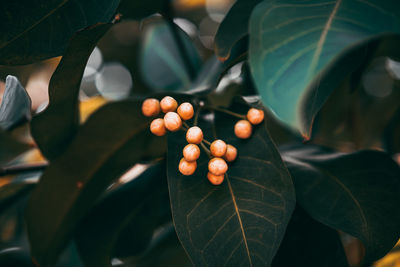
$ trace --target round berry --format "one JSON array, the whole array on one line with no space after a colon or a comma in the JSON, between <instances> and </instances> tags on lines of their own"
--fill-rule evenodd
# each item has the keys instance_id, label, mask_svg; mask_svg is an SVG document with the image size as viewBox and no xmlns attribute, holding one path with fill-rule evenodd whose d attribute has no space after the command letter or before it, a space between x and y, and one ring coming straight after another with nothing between
<instances>
[{"instance_id":1,"label":"round berry","mask_svg":"<svg viewBox=\"0 0 400 267\"><path fill-rule=\"evenodd\" d=\"M164 119L164 123L166 128L170 131L175 132L173 131L178 131L182 126L182 121L180 117L177 113L173 112L169 112L165 114Z\"/></svg>"},{"instance_id":2,"label":"round berry","mask_svg":"<svg viewBox=\"0 0 400 267\"><path fill-rule=\"evenodd\" d=\"M209 172L208 171L207 177L211 184L216 185L220 185L224 180L224 175L215 175Z\"/></svg>"},{"instance_id":3,"label":"round berry","mask_svg":"<svg viewBox=\"0 0 400 267\"><path fill-rule=\"evenodd\" d=\"M200 144L203 139L203 133L201 129L199 127L195 126L193 127L192 127L187 130L186 137L187 142L191 144Z\"/></svg>"},{"instance_id":4,"label":"round berry","mask_svg":"<svg viewBox=\"0 0 400 267\"><path fill-rule=\"evenodd\" d=\"M160 104L158 100L153 98L149 98L144 101L142 105L142 112L144 116L150 117L158 115L160 111Z\"/></svg>"},{"instance_id":5,"label":"round berry","mask_svg":"<svg viewBox=\"0 0 400 267\"><path fill-rule=\"evenodd\" d=\"M183 150L183 155L185 159L185 160L190 162L195 161L199 158L200 154L200 150L198 146L194 144L189 144L185 146Z\"/></svg>"},{"instance_id":6,"label":"round berry","mask_svg":"<svg viewBox=\"0 0 400 267\"><path fill-rule=\"evenodd\" d=\"M178 105L177 101L173 98L169 96L166 96L161 100L160 105L161 108L164 113L171 112L176 110Z\"/></svg>"},{"instance_id":7,"label":"round berry","mask_svg":"<svg viewBox=\"0 0 400 267\"><path fill-rule=\"evenodd\" d=\"M233 146L229 144L228 143L226 153L224 157L226 161L231 162L235 160L237 156L237 149Z\"/></svg>"},{"instance_id":8,"label":"round berry","mask_svg":"<svg viewBox=\"0 0 400 267\"><path fill-rule=\"evenodd\" d=\"M250 108L247 114L247 118L250 123L254 125L260 124L264 119L264 111L260 109Z\"/></svg>"},{"instance_id":9,"label":"round berry","mask_svg":"<svg viewBox=\"0 0 400 267\"><path fill-rule=\"evenodd\" d=\"M227 150L227 146L225 142L221 140L216 140L212 142L210 146L210 151L213 156L218 157L223 157L225 154Z\"/></svg>"},{"instance_id":10,"label":"round berry","mask_svg":"<svg viewBox=\"0 0 400 267\"><path fill-rule=\"evenodd\" d=\"M237 122L234 127L234 131L236 136L241 139L246 139L250 137L252 133L252 125L246 120L241 120Z\"/></svg>"},{"instance_id":11,"label":"round berry","mask_svg":"<svg viewBox=\"0 0 400 267\"><path fill-rule=\"evenodd\" d=\"M180 116L183 120L188 120L192 118L194 114L194 110L192 104L185 102L186 103L182 103L178 108L177 111Z\"/></svg>"},{"instance_id":12,"label":"round berry","mask_svg":"<svg viewBox=\"0 0 400 267\"><path fill-rule=\"evenodd\" d=\"M217 175L222 175L226 173L228 169L228 166L226 162L221 158L214 158L210 160L208 164L208 170L213 174L219 176Z\"/></svg>"},{"instance_id":13,"label":"round berry","mask_svg":"<svg viewBox=\"0 0 400 267\"><path fill-rule=\"evenodd\" d=\"M166 130L164 122L164 120L160 118L153 120L150 125L150 130L154 135L158 136L162 136L166 134Z\"/></svg>"},{"instance_id":14,"label":"round berry","mask_svg":"<svg viewBox=\"0 0 400 267\"><path fill-rule=\"evenodd\" d=\"M195 161L190 162L185 160L186 159L182 158L179 163L179 170L182 174L187 176L192 175L195 171L197 167L197 162Z\"/></svg>"}]
</instances>

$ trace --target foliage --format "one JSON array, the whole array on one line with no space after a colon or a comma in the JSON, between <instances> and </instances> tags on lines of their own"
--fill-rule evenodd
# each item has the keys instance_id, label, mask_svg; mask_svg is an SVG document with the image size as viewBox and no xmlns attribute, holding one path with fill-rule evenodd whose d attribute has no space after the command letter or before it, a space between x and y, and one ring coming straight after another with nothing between
<instances>
[{"instance_id":1,"label":"foliage","mask_svg":"<svg viewBox=\"0 0 400 267\"><path fill-rule=\"evenodd\" d=\"M379 101L364 93L365 77L377 58L388 57L399 61L400 3L395 0L337 0L329 2L318 0L237 0L218 27L213 55L206 57L198 49L198 43L174 23L173 1L114 0L110 1L54 0L23 1L3 3L0 45L0 64L13 65L33 63L50 57L63 56L50 80L48 108L32 117L31 99L16 77L8 75L0 108L0 175L4 176L9 167L19 166L22 154L34 146L48 160L38 182L28 183L38 169L23 169L27 173L0 180L8 185L0 186L0 238L13 236L6 223L18 221L19 237L11 238L0 247L0 264L34 264L38 266L113 266L113 260L118 259L128 266L207 266L350 266L341 237L345 233L361 240L364 250L363 265L381 258L392 249L399 237L400 215L394 211L400 206L400 167L394 160L400 146L399 94L392 94L390 101ZM134 86L130 97L103 105L84 121L80 120L80 86L90 54L104 36L110 39L110 33L120 19L133 19L140 25L134 51ZM195 116L183 125L200 125L206 140L222 139L238 148L238 158L230 164L223 183L215 187L207 179L208 149L202 150L194 175L185 177L177 171L186 141L184 131L172 132L166 137L153 136L149 130L151 119L143 116L140 106L146 97L160 98L171 95L180 102L189 102L194 106ZM262 109L266 117L261 124L253 126L253 134L248 140L237 139L233 126L251 107ZM126 181L120 176L139 166L145 170ZM33 141L18 133L29 126ZM18 247L10 253L9 247Z\"/></svg>"}]
</instances>

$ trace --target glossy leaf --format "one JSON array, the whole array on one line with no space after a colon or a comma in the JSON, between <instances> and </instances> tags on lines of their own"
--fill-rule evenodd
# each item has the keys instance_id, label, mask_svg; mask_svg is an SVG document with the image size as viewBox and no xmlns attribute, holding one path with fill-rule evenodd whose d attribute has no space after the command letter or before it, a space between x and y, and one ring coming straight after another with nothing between
<instances>
[{"instance_id":1,"label":"glossy leaf","mask_svg":"<svg viewBox=\"0 0 400 267\"><path fill-rule=\"evenodd\" d=\"M5 2L0 10L0 16L2 20L0 31L2 35L0 38L0 65L16 65L27 64L53 57L63 55L65 49L71 36L77 31L100 22L106 23L111 21L120 0L102 0L98 1L90 0L38 0L34 1L26 0L19 0Z\"/></svg>"},{"instance_id":2,"label":"glossy leaf","mask_svg":"<svg viewBox=\"0 0 400 267\"><path fill-rule=\"evenodd\" d=\"M140 69L144 80L153 90L157 91L170 90L175 91L185 89L189 89L191 85L191 80L186 68L180 52L170 29L167 24L163 23L155 25L147 31L142 44L142 50L140 56ZM198 71L201 65L201 60L198 53L191 40L179 27L178 30L193 67Z\"/></svg>"},{"instance_id":3,"label":"glossy leaf","mask_svg":"<svg viewBox=\"0 0 400 267\"><path fill-rule=\"evenodd\" d=\"M139 20L154 14L155 13L161 13L161 12L165 7L165 3L167 3L167 0L153 0L149 1L137 0L121 0L119 6L117 10L121 13L124 19L129 18Z\"/></svg>"},{"instance_id":4,"label":"glossy leaf","mask_svg":"<svg viewBox=\"0 0 400 267\"><path fill-rule=\"evenodd\" d=\"M277 267L288 266L344 267L348 265L343 246L338 232L314 220L300 207L297 205L286 231L285 236L279 249L277 254L274 259L272 265Z\"/></svg>"},{"instance_id":5,"label":"glossy leaf","mask_svg":"<svg viewBox=\"0 0 400 267\"><path fill-rule=\"evenodd\" d=\"M11 136L11 134L0 129L0 165L2 165L10 161L19 155L29 150L29 145L22 143Z\"/></svg>"},{"instance_id":6,"label":"glossy leaf","mask_svg":"<svg viewBox=\"0 0 400 267\"><path fill-rule=\"evenodd\" d=\"M87 266L111 266L111 259L131 256L136 255L146 250L152 238L153 233L158 226L171 220L170 209L166 176L166 169L164 163L159 163L151 167L138 177L132 181L111 192L107 195L86 215L84 220L79 225L75 238L82 259Z\"/></svg>"},{"instance_id":7,"label":"glossy leaf","mask_svg":"<svg viewBox=\"0 0 400 267\"><path fill-rule=\"evenodd\" d=\"M21 182L22 183L17 182L19 183L11 183L4 185L0 187L0 213L7 207L15 200L19 198L20 196L25 195L33 189L35 184L31 183Z\"/></svg>"},{"instance_id":8,"label":"glossy leaf","mask_svg":"<svg viewBox=\"0 0 400 267\"><path fill-rule=\"evenodd\" d=\"M9 75L6 79L5 90L2 99L0 107L0 128L5 130L9 130L14 127L18 124L22 122L30 120L31 116L31 100L28 94L25 89L20 83L16 77Z\"/></svg>"},{"instance_id":9,"label":"glossy leaf","mask_svg":"<svg viewBox=\"0 0 400 267\"><path fill-rule=\"evenodd\" d=\"M400 203L400 168L388 155L382 152L366 150L350 154L334 152L319 146L309 145L282 148L283 158L291 173L295 184L298 203L317 221L356 237L362 241L365 247L365 261L368 262L381 258L393 247L400 235L400 231L398 227L400 223L400 214L394 212Z\"/></svg>"},{"instance_id":10,"label":"glossy leaf","mask_svg":"<svg viewBox=\"0 0 400 267\"><path fill-rule=\"evenodd\" d=\"M178 168L179 161L182 156L182 150L186 143L184 133L180 132L168 136L168 180L174 223L178 236L194 265L203 266L207 265L218 266L226 265L255 266L269 266L281 242L295 203L293 186L289 174L268 134L265 123L255 127L252 137L244 141L235 137L232 130L237 118L217 112L213 122L213 113L200 114L199 126L205 134L206 139L212 141L217 137L238 148L238 157L234 163L230 165L223 184L216 186L210 184L206 177L209 158L203 150L197 164L197 170L193 176L184 176L179 173ZM235 103L233 111L243 113L248 110L249 106L242 103Z\"/></svg>"},{"instance_id":11,"label":"glossy leaf","mask_svg":"<svg viewBox=\"0 0 400 267\"><path fill-rule=\"evenodd\" d=\"M49 105L44 111L34 117L31 124L31 132L43 155L50 160L57 158L62 153L63 153L76 133L79 125L79 100L78 100L80 85L87 61L97 42L110 27L110 24L100 24L76 33L72 39L66 52L53 75L50 81L49 88Z\"/></svg>"},{"instance_id":12,"label":"glossy leaf","mask_svg":"<svg viewBox=\"0 0 400 267\"><path fill-rule=\"evenodd\" d=\"M248 35L249 29L248 30L250 16L255 6L259 4L263 0L238 0L231 8L220 25L216 34L215 39L215 47L216 53L221 60L225 60L230 57L231 51L236 43L241 39Z\"/></svg>"},{"instance_id":13,"label":"glossy leaf","mask_svg":"<svg viewBox=\"0 0 400 267\"><path fill-rule=\"evenodd\" d=\"M64 153L49 165L32 194L26 212L27 228L33 256L38 262L44 265L54 263L57 257L71 236L73 230L77 223L111 182L120 176L130 167L140 160L156 157L165 154L165 138L153 136L149 130L150 120L141 115L141 101L133 100L126 100L105 105L93 114L81 128Z\"/></svg>"},{"instance_id":14,"label":"glossy leaf","mask_svg":"<svg viewBox=\"0 0 400 267\"><path fill-rule=\"evenodd\" d=\"M289 0L277 0L273 1L264 1L255 8L250 19L250 39L249 58L253 76L264 103L270 107L282 121L301 130L304 134L308 136L313 117L345 75L359 68L375 51L373 45L366 55L364 48L368 48L370 42L384 41L392 36L381 34L386 33L400 33L400 26L398 14L400 2L391 0L356 1L348 0L339 0L328 2L320 0L305 1ZM342 63L336 67L337 72L328 78L334 83L328 84L324 78L329 72L324 73L327 67L333 67L341 54Z\"/></svg>"}]
</instances>

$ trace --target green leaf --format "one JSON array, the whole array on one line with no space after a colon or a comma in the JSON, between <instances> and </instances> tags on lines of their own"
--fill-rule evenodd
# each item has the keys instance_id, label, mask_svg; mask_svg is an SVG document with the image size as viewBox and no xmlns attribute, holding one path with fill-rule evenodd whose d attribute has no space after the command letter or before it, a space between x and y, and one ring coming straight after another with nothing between
<instances>
[{"instance_id":1,"label":"green leaf","mask_svg":"<svg viewBox=\"0 0 400 267\"><path fill-rule=\"evenodd\" d=\"M343 76L355 71L379 49L382 42L390 45L393 35L383 35L387 33L400 33L400 26L398 12L400 5L399 1L387 0L356 1L350 0L339 0L328 2L320 0L305 1L300 2L295 0L277 0L273 1L264 1L255 8L250 19L250 42L249 57L252 73L256 84L264 103L274 111L281 120L290 125L301 130L308 137L313 118L334 89L342 80ZM395 45L385 53L398 52L398 45ZM327 68L334 68L337 72L331 75ZM372 47L365 51L372 43Z\"/></svg>"},{"instance_id":2,"label":"green leaf","mask_svg":"<svg viewBox=\"0 0 400 267\"><path fill-rule=\"evenodd\" d=\"M0 165L2 165L10 161L16 157L24 152L25 152L30 149L29 145L20 142L11 136L11 134L0 129Z\"/></svg>"},{"instance_id":3,"label":"green leaf","mask_svg":"<svg viewBox=\"0 0 400 267\"><path fill-rule=\"evenodd\" d=\"M291 173L295 184L298 203L316 220L329 226L347 233L361 240L365 247L365 261L369 262L381 258L394 246L400 235L400 213L394 212L400 204L400 168L388 155L382 152L366 150L350 154L334 152L319 146L309 145L299 145L282 149L283 158Z\"/></svg>"},{"instance_id":4,"label":"green leaf","mask_svg":"<svg viewBox=\"0 0 400 267\"><path fill-rule=\"evenodd\" d=\"M35 184L31 183L23 182L12 183L14 182L7 184L0 187L0 213L6 208L13 202L20 197L20 196L25 195L29 192L34 188Z\"/></svg>"},{"instance_id":5,"label":"green leaf","mask_svg":"<svg viewBox=\"0 0 400 267\"><path fill-rule=\"evenodd\" d=\"M140 69L144 80L149 87L156 91L160 91L169 90L174 91L186 89L189 89L191 85L191 80L186 68L180 52L169 27L166 23L161 23L154 25L147 31L143 41L140 56ZM189 36L179 28L178 29L179 33L193 67L198 71L201 65L201 59Z\"/></svg>"},{"instance_id":6,"label":"green leaf","mask_svg":"<svg viewBox=\"0 0 400 267\"><path fill-rule=\"evenodd\" d=\"M58 157L63 153L76 133L79 125L79 102L78 98L80 85L85 67L88 59L97 42L105 33L110 28L111 24L99 24L79 32L73 36L66 52L53 75L50 81L49 88L49 105L45 110L32 119L31 128L31 132L43 155L51 161Z\"/></svg>"},{"instance_id":7,"label":"green leaf","mask_svg":"<svg viewBox=\"0 0 400 267\"><path fill-rule=\"evenodd\" d=\"M217 56L223 60L230 58L231 51L236 43L243 38L248 35L249 31L248 27L249 23L250 16L255 6L259 4L263 0L238 0L231 8L220 25L216 34L215 39L215 49Z\"/></svg>"},{"instance_id":8,"label":"green leaf","mask_svg":"<svg viewBox=\"0 0 400 267\"><path fill-rule=\"evenodd\" d=\"M30 120L31 116L31 100L28 94L25 89L20 83L16 77L8 75L6 79L5 90L1 103L0 108L0 128L5 130L9 130L14 127L18 124L22 122Z\"/></svg>"},{"instance_id":9,"label":"green leaf","mask_svg":"<svg viewBox=\"0 0 400 267\"><path fill-rule=\"evenodd\" d=\"M82 259L87 266L111 266L111 259L132 256L144 252L152 239L153 233L158 226L171 220L165 163L159 163L151 167L138 177L134 178L134 180L109 193L86 215L84 220L79 225L75 237L76 242Z\"/></svg>"},{"instance_id":10,"label":"green leaf","mask_svg":"<svg viewBox=\"0 0 400 267\"><path fill-rule=\"evenodd\" d=\"M43 265L54 263L62 249L70 238L77 223L111 182L140 160L158 157L165 153L166 143L165 138L155 137L149 130L150 120L141 115L141 102L135 99L107 104L94 113L80 129L63 154L51 163L42 176L39 183L33 192L26 211L27 228L33 256L37 261Z\"/></svg>"},{"instance_id":11,"label":"green leaf","mask_svg":"<svg viewBox=\"0 0 400 267\"><path fill-rule=\"evenodd\" d=\"M102 0L98 1L90 0L41 0L35 1L22 0L18 1L8 1L0 10L0 16L2 20L0 31L2 35L0 38L0 65L16 65L27 64L57 56L63 55L65 49L71 36L77 31L100 22L106 23L110 22L119 3L119 0Z\"/></svg>"},{"instance_id":12,"label":"green leaf","mask_svg":"<svg viewBox=\"0 0 400 267\"><path fill-rule=\"evenodd\" d=\"M233 126L238 119L224 113L217 112L214 119L213 113L202 113L199 118L199 125L208 141L212 141L217 137L235 146L238 150L238 157L235 162L230 165L223 184L217 186L211 185L207 179L207 167L209 159L203 150L197 164L197 169L193 176L184 176L179 173L178 166L182 153L182 149L186 144L184 132L177 132L168 136L168 182L174 223L178 236L194 265L203 266L207 265L216 266L228 265L253 266L269 266L279 246L294 207L295 199L293 185L289 174L268 134L265 123L255 127L252 137L247 140L240 140L234 136ZM232 111L244 114L249 109L248 105L238 102L232 105Z\"/></svg>"},{"instance_id":13,"label":"green leaf","mask_svg":"<svg viewBox=\"0 0 400 267\"><path fill-rule=\"evenodd\" d=\"M121 0L119 6L117 10L122 14L123 18L129 18L137 20L142 19L149 16L154 14L155 13L161 13L164 8L168 0L153 0L149 1L137 0Z\"/></svg>"},{"instance_id":14,"label":"green leaf","mask_svg":"<svg viewBox=\"0 0 400 267\"><path fill-rule=\"evenodd\" d=\"M277 254L274 259L272 265L278 267L284 266L337 267L344 267L348 265L343 246L338 232L314 220L300 207L296 206L286 231L285 236L279 249Z\"/></svg>"},{"instance_id":15,"label":"green leaf","mask_svg":"<svg viewBox=\"0 0 400 267\"><path fill-rule=\"evenodd\" d=\"M400 137L400 106L396 111L394 115L389 123L385 129L384 136L384 144L387 151L392 154L399 153L400 153L400 140L399 135Z\"/></svg>"}]
</instances>

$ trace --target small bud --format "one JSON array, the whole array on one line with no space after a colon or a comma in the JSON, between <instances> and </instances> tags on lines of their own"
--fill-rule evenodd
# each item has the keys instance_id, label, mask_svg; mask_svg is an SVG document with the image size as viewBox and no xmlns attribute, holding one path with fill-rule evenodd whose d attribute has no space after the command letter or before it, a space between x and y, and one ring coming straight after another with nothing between
<instances>
[{"instance_id":1,"label":"small bud","mask_svg":"<svg viewBox=\"0 0 400 267\"><path fill-rule=\"evenodd\" d=\"M192 175L195 171L197 167L197 163L196 161L188 162L183 157L180 161L179 166L179 170L183 175L187 176Z\"/></svg>"},{"instance_id":2,"label":"small bud","mask_svg":"<svg viewBox=\"0 0 400 267\"><path fill-rule=\"evenodd\" d=\"M210 146L210 151L213 156L218 157L223 157L225 154L227 150L227 146L225 142L221 140L216 140L212 142Z\"/></svg>"},{"instance_id":3,"label":"small bud","mask_svg":"<svg viewBox=\"0 0 400 267\"><path fill-rule=\"evenodd\" d=\"M186 137L187 142L191 144L200 144L203 139L203 133L201 129L199 127L195 126L193 127L192 127L187 130Z\"/></svg>"},{"instance_id":4,"label":"small bud","mask_svg":"<svg viewBox=\"0 0 400 267\"><path fill-rule=\"evenodd\" d=\"M250 123L254 125L260 124L264 119L264 111L260 109L250 108L247 114L247 118Z\"/></svg>"},{"instance_id":5,"label":"small bud","mask_svg":"<svg viewBox=\"0 0 400 267\"><path fill-rule=\"evenodd\" d=\"M169 112L165 114L164 119L164 123L166 128L170 131L175 132L173 131L178 131L182 126L182 121L180 117L177 113L173 112Z\"/></svg>"},{"instance_id":6,"label":"small bud","mask_svg":"<svg viewBox=\"0 0 400 267\"><path fill-rule=\"evenodd\" d=\"M211 184L216 185L220 185L224 180L224 175L215 175L210 172L208 172L207 177Z\"/></svg>"},{"instance_id":7,"label":"small bud","mask_svg":"<svg viewBox=\"0 0 400 267\"><path fill-rule=\"evenodd\" d=\"M160 104L158 100L153 98L149 98L144 101L142 105L142 112L144 116L150 117L158 115L160 111Z\"/></svg>"},{"instance_id":8,"label":"small bud","mask_svg":"<svg viewBox=\"0 0 400 267\"><path fill-rule=\"evenodd\" d=\"M178 105L177 101L173 98L169 96L167 96L163 98L160 103L161 108L164 113L171 112L175 111L177 109Z\"/></svg>"},{"instance_id":9,"label":"small bud","mask_svg":"<svg viewBox=\"0 0 400 267\"><path fill-rule=\"evenodd\" d=\"M185 159L185 160L190 162L195 161L199 158L200 154L200 149L197 145L193 144L189 144L185 146L183 150L183 155Z\"/></svg>"},{"instance_id":10,"label":"small bud","mask_svg":"<svg viewBox=\"0 0 400 267\"><path fill-rule=\"evenodd\" d=\"M183 120L188 120L192 118L194 114L194 110L192 104L185 102L186 103L182 103L178 108L177 111L180 116Z\"/></svg>"},{"instance_id":11,"label":"small bud","mask_svg":"<svg viewBox=\"0 0 400 267\"><path fill-rule=\"evenodd\" d=\"M156 118L158 119L153 120L150 125L150 130L154 135L158 136L162 136L166 134L166 130L164 122L164 120L160 118Z\"/></svg>"},{"instance_id":12,"label":"small bud","mask_svg":"<svg viewBox=\"0 0 400 267\"><path fill-rule=\"evenodd\" d=\"M250 137L252 133L252 125L246 120L241 120L237 122L234 127L234 132L237 137L241 139L246 139Z\"/></svg>"},{"instance_id":13,"label":"small bud","mask_svg":"<svg viewBox=\"0 0 400 267\"><path fill-rule=\"evenodd\" d=\"M224 157L226 161L231 162L235 160L237 156L237 149L233 146L229 144L228 143L226 153Z\"/></svg>"},{"instance_id":14,"label":"small bud","mask_svg":"<svg viewBox=\"0 0 400 267\"><path fill-rule=\"evenodd\" d=\"M228 166L226 162L221 158L214 158L209 161L208 168L209 172L210 172L213 174L218 176L226 173L228 169Z\"/></svg>"}]
</instances>

